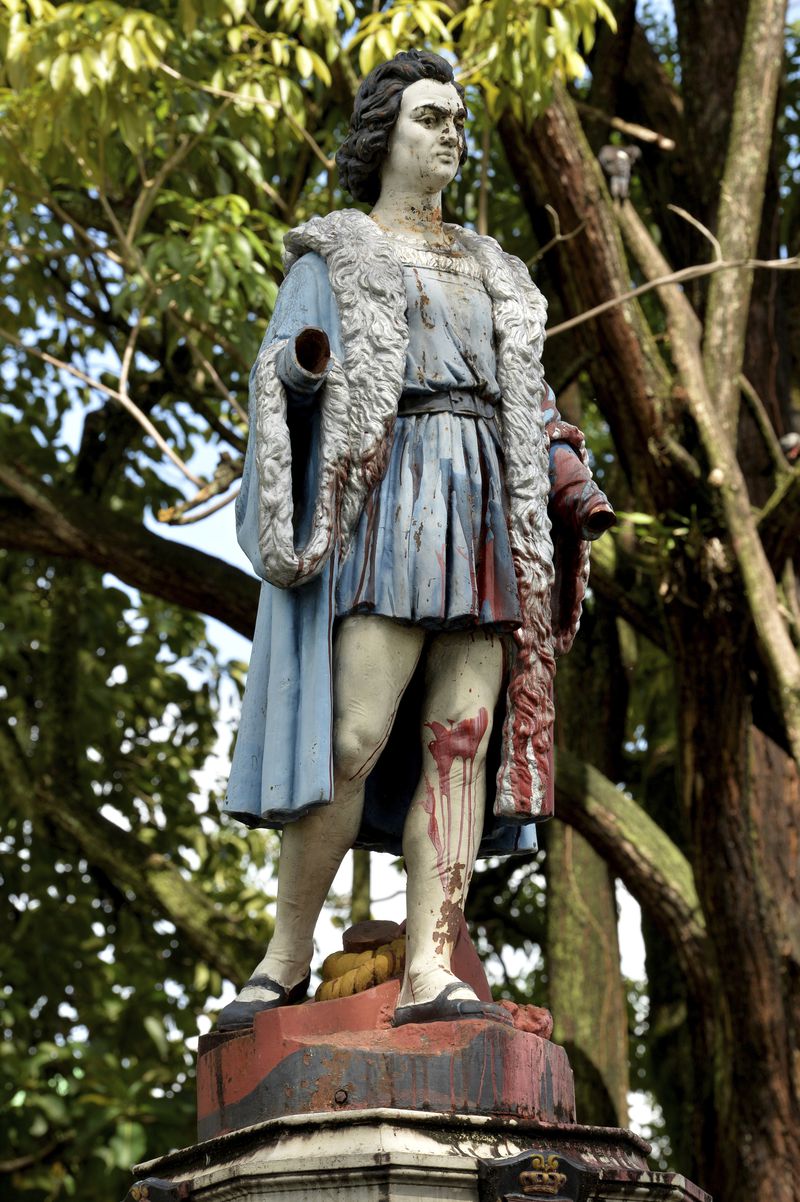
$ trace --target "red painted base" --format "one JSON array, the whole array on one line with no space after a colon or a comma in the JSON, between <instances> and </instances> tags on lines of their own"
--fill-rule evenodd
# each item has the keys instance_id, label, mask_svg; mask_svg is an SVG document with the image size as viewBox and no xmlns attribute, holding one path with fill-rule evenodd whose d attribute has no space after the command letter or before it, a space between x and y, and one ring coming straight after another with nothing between
<instances>
[{"instance_id":1,"label":"red painted base","mask_svg":"<svg viewBox=\"0 0 800 1202\"><path fill-rule=\"evenodd\" d=\"M399 991L399 982L392 981L354 997L266 1011L256 1017L253 1031L231 1036L210 1035L201 1039L198 1063L198 1135L202 1141L267 1119L318 1112L392 1108L570 1123L575 1121L572 1075L564 1049L530 1032L492 1022L471 1020L413 1025L392 1029L389 1025Z\"/></svg>"}]
</instances>

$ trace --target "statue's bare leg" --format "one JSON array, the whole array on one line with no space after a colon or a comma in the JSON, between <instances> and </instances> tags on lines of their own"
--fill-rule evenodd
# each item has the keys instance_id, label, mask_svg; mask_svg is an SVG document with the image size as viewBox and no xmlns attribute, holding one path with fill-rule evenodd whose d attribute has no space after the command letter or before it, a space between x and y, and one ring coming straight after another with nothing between
<instances>
[{"instance_id":1,"label":"statue's bare leg","mask_svg":"<svg viewBox=\"0 0 800 1202\"><path fill-rule=\"evenodd\" d=\"M502 678L503 660L501 638L478 631L439 635L431 645L426 666L426 697L422 716L423 772L405 824L403 846L408 876L406 971L398 1005L402 1006L431 1001L458 979L450 971L451 958L482 832L485 802L485 756ZM466 985L450 994L453 1000L475 998L473 991Z\"/></svg>"},{"instance_id":2,"label":"statue's bare leg","mask_svg":"<svg viewBox=\"0 0 800 1202\"><path fill-rule=\"evenodd\" d=\"M353 846L359 827L364 803L364 782L388 739L400 700L414 672L424 644L425 632L378 616L356 616L343 619L338 628L334 648L334 796L331 805L319 808L284 828L280 856L275 927L267 953L252 975L266 975L289 990L306 976L313 952L313 936L318 917L345 853ZM245 986L236 1001L268 1003L279 995L261 986Z\"/></svg>"}]
</instances>

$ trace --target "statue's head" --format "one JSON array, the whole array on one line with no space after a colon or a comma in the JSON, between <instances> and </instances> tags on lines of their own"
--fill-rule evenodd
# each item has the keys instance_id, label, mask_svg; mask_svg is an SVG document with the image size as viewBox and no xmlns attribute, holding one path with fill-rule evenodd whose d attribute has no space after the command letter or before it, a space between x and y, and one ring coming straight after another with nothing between
<instances>
[{"instance_id":1,"label":"statue's head","mask_svg":"<svg viewBox=\"0 0 800 1202\"><path fill-rule=\"evenodd\" d=\"M417 149L410 143L393 137L402 110L403 122L419 110L416 120L424 129L429 120L421 110L430 109L430 122L435 121L437 110L450 110L453 134L442 131L443 143L454 136L457 142L452 168L448 167L444 152L439 163L435 162L437 155L427 156L428 168L440 177L439 188L449 182L467 155L462 123L466 114L463 101L464 91L455 81L452 67L444 58L431 52L413 50L397 54L393 59L375 67L362 82L357 93L348 135L335 156L342 185L358 201L375 203L380 195L382 174L391 153L413 155Z\"/></svg>"}]
</instances>

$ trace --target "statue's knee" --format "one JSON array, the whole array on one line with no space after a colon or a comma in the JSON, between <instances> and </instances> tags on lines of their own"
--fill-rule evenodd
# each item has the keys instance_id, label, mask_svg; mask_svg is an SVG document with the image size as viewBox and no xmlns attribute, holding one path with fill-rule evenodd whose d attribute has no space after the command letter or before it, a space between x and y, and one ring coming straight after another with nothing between
<instances>
[{"instance_id":1,"label":"statue's knee","mask_svg":"<svg viewBox=\"0 0 800 1202\"><path fill-rule=\"evenodd\" d=\"M477 767L483 767L492 727L493 715L486 706L474 706L468 698L449 707L448 722L428 721L425 730L434 736L426 741L435 759L439 751L446 757L468 758Z\"/></svg>"},{"instance_id":2,"label":"statue's knee","mask_svg":"<svg viewBox=\"0 0 800 1202\"><path fill-rule=\"evenodd\" d=\"M373 766L382 740L379 733L374 730L369 722L357 721L352 718L335 723L333 739L334 765L337 775L347 780L355 780L365 778Z\"/></svg>"}]
</instances>

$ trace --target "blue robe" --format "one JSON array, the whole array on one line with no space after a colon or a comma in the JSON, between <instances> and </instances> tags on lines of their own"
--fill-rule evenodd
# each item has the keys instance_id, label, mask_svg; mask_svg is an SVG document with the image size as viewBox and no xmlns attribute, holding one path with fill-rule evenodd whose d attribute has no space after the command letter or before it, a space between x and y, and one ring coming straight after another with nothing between
<instances>
[{"instance_id":1,"label":"blue robe","mask_svg":"<svg viewBox=\"0 0 800 1202\"><path fill-rule=\"evenodd\" d=\"M289 590L278 589L263 580L249 673L225 809L250 826L280 827L332 798L332 635L335 616L352 611L353 585L347 583L364 552L357 534L341 575L341 596L336 598L341 566L335 555L317 578ZM472 281L455 281L456 292L465 290L462 309L448 315L445 295L437 296L437 274L405 268L410 336L404 395L424 396L452 389L477 389L484 398L497 399L489 297ZM315 494L315 394L321 379L302 370L293 353L295 335L306 326L326 330L334 357L344 359L338 312L323 259L308 253L295 264L282 287L264 343L287 340L277 369L290 403L298 542L302 542L307 514L302 502ZM367 781L364 819L356 845L400 854L405 816L422 769L419 727L421 672L404 696L388 746ZM498 819L492 814L491 795L499 754L503 700L501 696L488 754L486 823L479 856L528 852L536 848L535 826ZM236 513L239 542L259 575L266 575L258 549L254 446L250 440ZM408 432L402 424L425 423L444 441L459 436L460 422L481 426L482 452L491 445L490 421L444 414L399 419L398 458ZM508 617L495 628L508 629L518 622L510 548L498 497L494 517L500 579L507 581ZM493 625L484 602L478 601L474 620ZM447 614L442 622L413 614L423 625L448 629ZM386 588L370 611L387 613ZM457 596L470 590L456 581L447 591ZM389 573L391 550L382 552L387 557L379 581ZM394 478L391 459L384 484ZM409 614L392 612L390 616L409 619Z\"/></svg>"}]
</instances>

